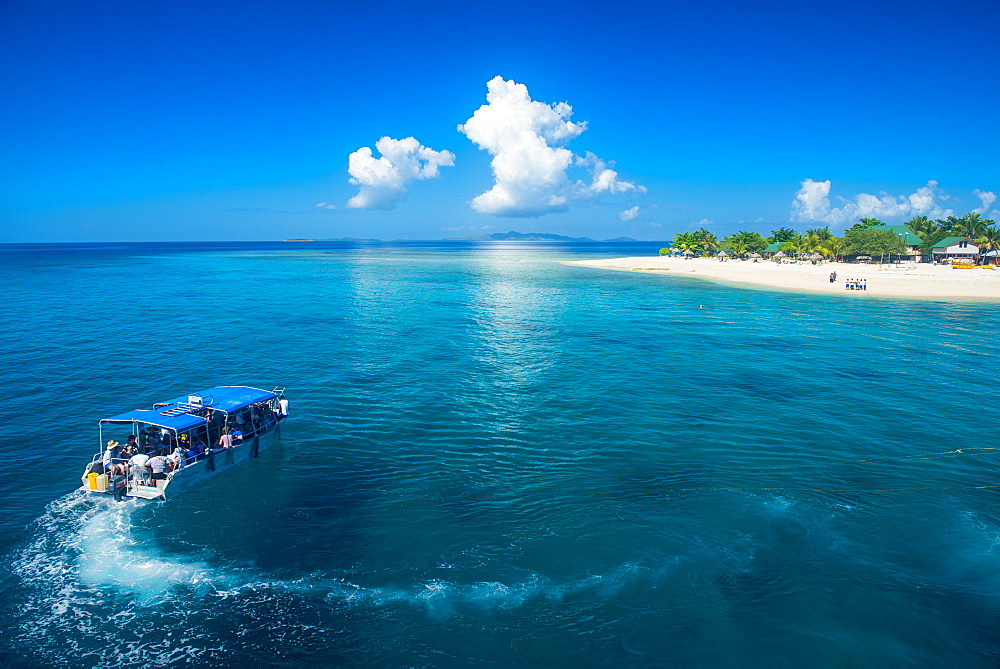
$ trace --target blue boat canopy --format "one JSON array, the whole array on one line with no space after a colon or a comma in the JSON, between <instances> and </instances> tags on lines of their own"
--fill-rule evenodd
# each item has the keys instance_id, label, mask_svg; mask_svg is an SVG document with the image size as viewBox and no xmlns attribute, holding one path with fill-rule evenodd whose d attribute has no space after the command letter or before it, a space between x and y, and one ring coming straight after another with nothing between
<instances>
[{"instance_id":1,"label":"blue boat canopy","mask_svg":"<svg viewBox=\"0 0 1000 669\"><path fill-rule=\"evenodd\" d=\"M265 402L276 397L276 393L256 388L244 386L220 386L206 389L192 395L204 398L205 406L230 412L261 402ZM186 405L190 396L186 395L181 397L154 405L158 407L162 405Z\"/></svg>"},{"instance_id":2,"label":"blue boat canopy","mask_svg":"<svg viewBox=\"0 0 1000 669\"><path fill-rule=\"evenodd\" d=\"M153 409L138 409L100 420L109 423L129 423L138 422L156 425L178 431L182 431L205 424L207 418L194 414L208 408L225 411L230 413L260 402L267 402L277 396L275 392L244 386L220 386L206 389L202 391L164 402L156 402ZM192 398L200 398L200 401L192 402Z\"/></svg>"},{"instance_id":3,"label":"blue boat canopy","mask_svg":"<svg viewBox=\"0 0 1000 669\"><path fill-rule=\"evenodd\" d=\"M205 417L184 413L177 415L167 415L163 413L166 409L160 410L135 410L104 419L100 422L113 423L125 423L140 422L180 431L203 425L207 422Z\"/></svg>"}]
</instances>

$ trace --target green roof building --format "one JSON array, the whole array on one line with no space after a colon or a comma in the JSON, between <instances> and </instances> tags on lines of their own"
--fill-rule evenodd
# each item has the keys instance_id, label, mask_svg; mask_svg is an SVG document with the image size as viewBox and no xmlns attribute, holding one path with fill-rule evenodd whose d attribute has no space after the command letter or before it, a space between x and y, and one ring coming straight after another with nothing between
<instances>
[{"instance_id":1,"label":"green roof building","mask_svg":"<svg viewBox=\"0 0 1000 669\"><path fill-rule=\"evenodd\" d=\"M933 246L933 249L946 249L946 248L957 244L961 241L967 238L960 236L951 236L942 239Z\"/></svg>"},{"instance_id":2,"label":"green roof building","mask_svg":"<svg viewBox=\"0 0 1000 669\"><path fill-rule=\"evenodd\" d=\"M888 230L903 238L904 243L908 246L917 247L922 244L922 240L919 236L912 232L908 226L904 225L884 225L880 226L873 226L871 230Z\"/></svg>"},{"instance_id":3,"label":"green roof building","mask_svg":"<svg viewBox=\"0 0 1000 669\"><path fill-rule=\"evenodd\" d=\"M899 236L903 241L907 248L907 252L901 255L908 256L912 261L919 262L922 258L922 254L918 248L922 243L922 239L917 235L906 225L882 225L869 228L877 231L887 230Z\"/></svg>"},{"instance_id":4,"label":"green roof building","mask_svg":"<svg viewBox=\"0 0 1000 669\"><path fill-rule=\"evenodd\" d=\"M946 261L950 259L956 259L971 260L980 253L980 249L972 240L967 237L961 236L950 236L941 240L934 245L932 249L932 259L939 261Z\"/></svg>"}]
</instances>

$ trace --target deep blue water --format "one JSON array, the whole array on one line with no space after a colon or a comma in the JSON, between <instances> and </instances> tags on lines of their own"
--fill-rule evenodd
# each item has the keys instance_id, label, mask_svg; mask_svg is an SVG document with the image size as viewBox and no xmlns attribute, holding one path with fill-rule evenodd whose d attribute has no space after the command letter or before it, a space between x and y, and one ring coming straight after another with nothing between
<instances>
[{"instance_id":1,"label":"deep blue water","mask_svg":"<svg viewBox=\"0 0 1000 669\"><path fill-rule=\"evenodd\" d=\"M0 367L8 397L0 416L6 463L0 482L0 663L12 666L154 666L171 662L231 666L370 664L389 666L915 666L994 667L1000 662L1000 479L997 305L806 295L727 287L692 279L564 266L557 260L656 253L657 244L319 243L0 245L0 284L5 288ZM215 384L286 385L291 414L279 445L253 461L167 504L117 504L72 493L85 461L98 449L97 419Z\"/></svg>"}]
</instances>

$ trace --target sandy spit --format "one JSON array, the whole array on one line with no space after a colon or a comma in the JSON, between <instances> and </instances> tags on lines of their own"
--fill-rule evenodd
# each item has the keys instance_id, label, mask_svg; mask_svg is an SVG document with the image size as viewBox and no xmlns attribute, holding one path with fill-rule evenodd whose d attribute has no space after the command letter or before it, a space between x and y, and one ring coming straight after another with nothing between
<instances>
[{"instance_id":1,"label":"sandy spit","mask_svg":"<svg viewBox=\"0 0 1000 669\"><path fill-rule=\"evenodd\" d=\"M840 263L802 264L729 260L724 261L708 258L687 259L652 256L595 260L567 261L563 264L626 271L643 271L669 274L673 276L705 279L751 287L836 294L854 298L881 297L925 298L939 300L1000 300L1000 269L953 269L948 266L906 263L895 265L869 265ZM864 279L867 284L867 291L849 291L844 288L847 279ZM837 273L836 283L829 282L831 272Z\"/></svg>"}]
</instances>

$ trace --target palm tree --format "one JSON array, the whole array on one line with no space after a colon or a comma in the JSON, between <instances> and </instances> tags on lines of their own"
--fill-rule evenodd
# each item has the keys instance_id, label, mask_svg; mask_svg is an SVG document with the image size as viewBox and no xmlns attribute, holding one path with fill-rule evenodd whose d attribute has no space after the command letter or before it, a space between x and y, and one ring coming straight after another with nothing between
<instances>
[{"instance_id":1,"label":"palm tree","mask_svg":"<svg viewBox=\"0 0 1000 669\"><path fill-rule=\"evenodd\" d=\"M823 242L833 237L832 232L829 227L825 227L821 228L808 229L805 234L810 237L818 241Z\"/></svg>"},{"instance_id":2,"label":"palm tree","mask_svg":"<svg viewBox=\"0 0 1000 669\"><path fill-rule=\"evenodd\" d=\"M995 251L1000 249L1000 230L993 226L988 226L983 231L981 235L977 241L982 251ZM994 264L997 264L997 258L994 258Z\"/></svg>"},{"instance_id":3,"label":"palm tree","mask_svg":"<svg viewBox=\"0 0 1000 669\"><path fill-rule=\"evenodd\" d=\"M957 233L967 237L974 241L978 240L987 226L989 222L985 221L979 213L975 212L970 212L959 219L955 227Z\"/></svg>"},{"instance_id":4,"label":"palm tree","mask_svg":"<svg viewBox=\"0 0 1000 669\"><path fill-rule=\"evenodd\" d=\"M938 227L936 224L925 216L915 216L914 218L904 224L916 235L921 238L925 236L937 231Z\"/></svg>"},{"instance_id":5,"label":"palm tree","mask_svg":"<svg viewBox=\"0 0 1000 669\"><path fill-rule=\"evenodd\" d=\"M956 232L957 226L961 224L961 219L954 216L949 216L944 219L938 219L934 221L937 226L937 231L950 232Z\"/></svg>"},{"instance_id":6,"label":"palm tree","mask_svg":"<svg viewBox=\"0 0 1000 669\"><path fill-rule=\"evenodd\" d=\"M716 253L720 247L720 243L715 234L702 228L692 234L700 248L696 250L708 254Z\"/></svg>"},{"instance_id":7,"label":"palm tree","mask_svg":"<svg viewBox=\"0 0 1000 669\"><path fill-rule=\"evenodd\" d=\"M692 233L678 233L675 238L671 243L671 248L676 249L683 252L689 250L694 251L696 246L695 241L692 236Z\"/></svg>"},{"instance_id":8,"label":"palm tree","mask_svg":"<svg viewBox=\"0 0 1000 669\"><path fill-rule=\"evenodd\" d=\"M841 256L843 251L844 245L843 239L833 236L825 242L825 246L819 252L823 253L824 255L835 259Z\"/></svg>"},{"instance_id":9,"label":"palm tree","mask_svg":"<svg viewBox=\"0 0 1000 669\"><path fill-rule=\"evenodd\" d=\"M785 242L780 245L780 249L786 253L793 253L797 255L801 255L809 250L810 240L808 236L800 233L795 233L794 237Z\"/></svg>"},{"instance_id":10,"label":"palm tree","mask_svg":"<svg viewBox=\"0 0 1000 669\"><path fill-rule=\"evenodd\" d=\"M741 239L737 238L732 240L724 240L723 247L726 250L732 253L738 257L741 257L747 253L747 247L745 242Z\"/></svg>"}]
</instances>

